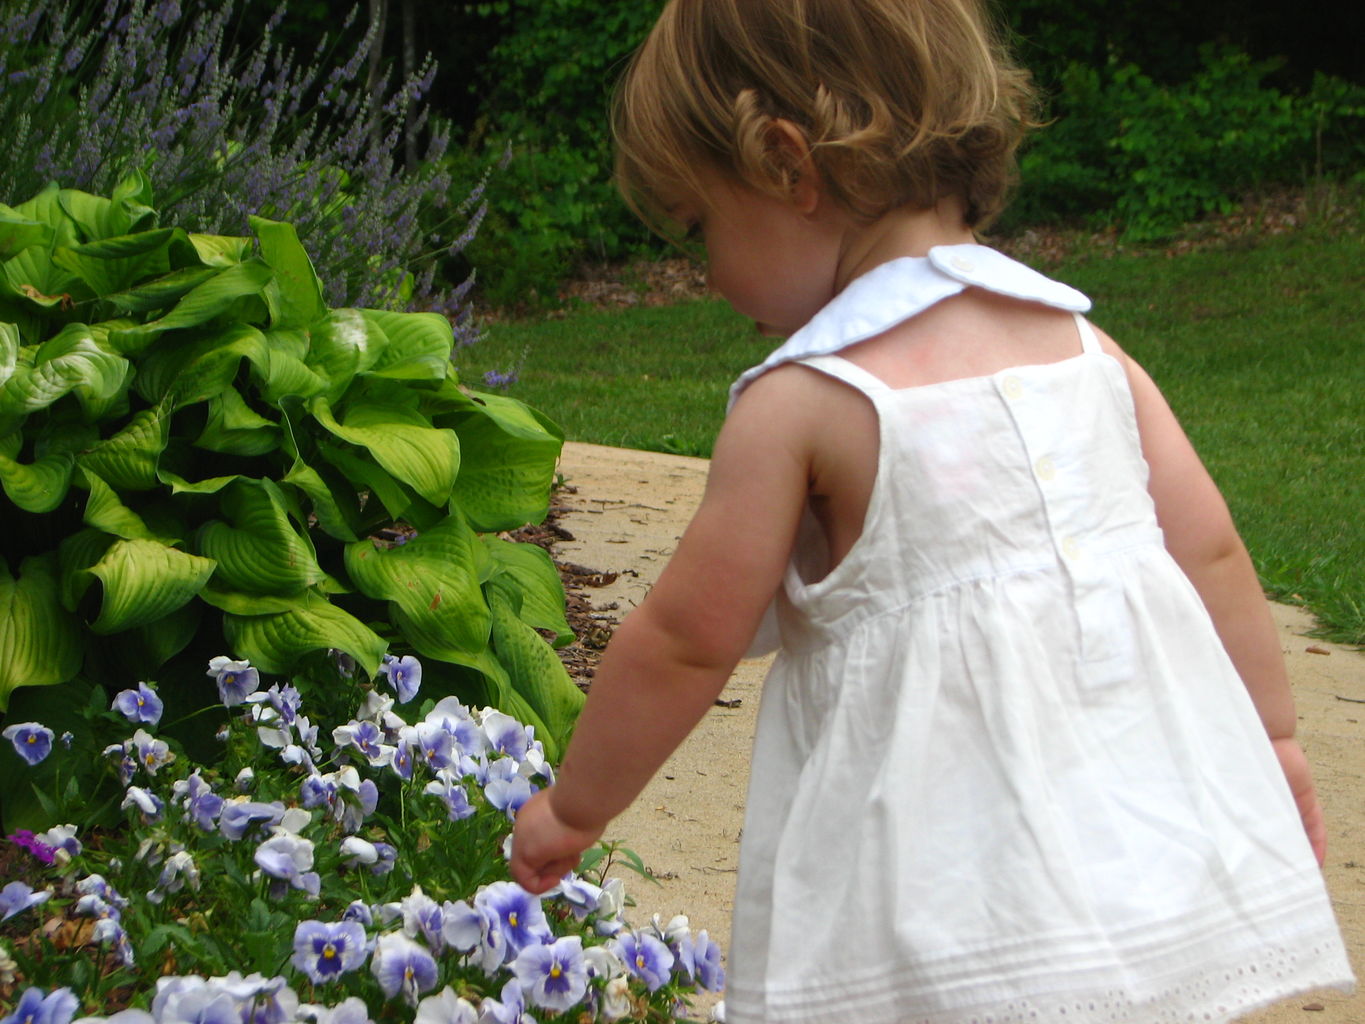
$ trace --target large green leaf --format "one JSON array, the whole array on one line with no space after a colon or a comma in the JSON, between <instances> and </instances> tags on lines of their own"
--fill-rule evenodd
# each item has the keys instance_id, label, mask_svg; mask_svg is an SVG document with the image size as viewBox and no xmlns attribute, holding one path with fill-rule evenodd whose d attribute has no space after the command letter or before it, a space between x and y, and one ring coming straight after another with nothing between
<instances>
[{"instance_id":1,"label":"large green leaf","mask_svg":"<svg viewBox=\"0 0 1365 1024\"><path fill-rule=\"evenodd\" d=\"M16 371L18 366L20 350L22 346L19 330L15 324L0 322L0 387L3 387Z\"/></svg>"},{"instance_id":2,"label":"large green leaf","mask_svg":"<svg viewBox=\"0 0 1365 1024\"><path fill-rule=\"evenodd\" d=\"M585 700L583 693L573 684L559 658L541 636L521 619L511 597L501 589L493 588L490 594L493 646L499 661L506 669L512 686L534 710L549 732L541 741L552 740L554 748L563 749Z\"/></svg>"},{"instance_id":3,"label":"large green leaf","mask_svg":"<svg viewBox=\"0 0 1365 1024\"><path fill-rule=\"evenodd\" d=\"M280 429L277 423L260 415L250 408L236 387L228 386L208 401L208 418L204 429L194 443L197 447L223 453L246 456L260 455L274 450L280 446Z\"/></svg>"},{"instance_id":4,"label":"large green leaf","mask_svg":"<svg viewBox=\"0 0 1365 1024\"><path fill-rule=\"evenodd\" d=\"M20 215L12 208L0 203L0 262L10 259L19 252L31 246L49 247L53 236L52 227Z\"/></svg>"},{"instance_id":5,"label":"large green leaf","mask_svg":"<svg viewBox=\"0 0 1365 1024\"><path fill-rule=\"evenodd\" d=\"M97 529L87 528L67 536L58 546L60 572L59 583L59 596L62 607L70 612L75 612L81 600L96 578L88 571L104 556L109 547L118 539Z\"/></svg>"},{"instance_id":6,"label":"large green leaf","mask_svg":"<svg viewBox=\"0 0 1365 1024\"><path fill-rule=\"evenodd\" d=\"M168 443L170 420L169 411L160 406L137 412L119 432L92 447L78 457L78 465L103 479L118 490L150 490L158 486L158 462Z\"/></svg>"},{"instance_id":7,"label":"large green leaf","mask_svg":"<svg viewBox=\"0 0 1365 1024\"><path fill-rule=\"evenodd\" d=\"M18 217L45 225L52 230L47 245L36 244L27 246L0 265L3 280L13 294L20 295L39 306L48 308L70 302L72 289L79 291L79 283L76 276L52 263L51 254L53 247L77 245L80 240L74 223L62 208L59 199L60 189L53 183L31 199L15 207L14 212Z\"/></svg>"},{"instance_id":8,"label":"large green leaf","mask_svg":"<svg viewBox=\"0 0 1365 1024\"><path fill-rule=\"evenodd\" d=\"M18 434L12 434L0 440L0 481L5 493L16 506L32 513L45 513L57 508L67 493L75 463L74 455L64 451L51 452L28 464L21 463L16 460L22 440Z\"/></svg>"},{"instance_id":9,"label":"large green leaf","mask_svg":"<svg viewBox=\"0 0 1365 1024\"><path fill-rule=\"evenodd\" d=\"M384 353L389 343L386 335L374 325L364 311L353 309L337 309L330 312L311 327L309 350L306 361L332 384L326 396L333 403L343 394L356 375L369 369Z\"/></svg>"},{"instance_id":10,"label":"large green leaf","mask_svg":"<svg viewBox=\"0 0 1365 1024\"><path fill-rule=\"evenodd\" d=\"M175 232L170 228L125 235L90 242L70 248L57 248L51 256L55 264L75 274L97 295L102 296L123 292L147 276L163 274L170 269L166 250Z\"/></svg>"},{"instance_id":11,"label":"large green leaf","mask_svg":"<svg viewBox=\"0 0 1365 1024\"><path fill-rule=\"evenodd\" d=\"M61 189L58 194L58 202L87 241L106 239L136 231L142 233L155 225L156 215L149 205L151 194L150 184L141 171L135 171L133 175L122 180L115 188L112 196L108 198L73 189Z\"/></svg>"},{"instance_id":12,"label":"large green leaf","mask_svg":"<svg viewBox=\"0 0 1365 1024\"><path fill-rule=\"evenodd\" d=\"M400 484L383 468L373 461L365 451L344 445L319 443L318 450L324 460L355 484L357 489L365 491L382 505L389 518L396 520L403 518L414 505L415 497L409 490Z\"/></svg>"},{"instance_id":13,"label":"large green leaf","mask_svg":"<svg viewBox=\"0 0 1365 1024\"><path fill-rule=\"evenodd\" d=\"M368 323L383 334L387 341L380 357L368 371L371 375L399 380L441 381L450 375L450 356L453 346L453 333L450 322L437 313L405 313L363 309L362 314Z\"/></svg>"},{"instance_id":14,"label":"large green leaf","mask_svg":"<svg viewBox=\"0 0 1365 1024\"><path fill-rule=\"evenodd\" d=\"M451 496L478 530L490 532L515 529L527 523L542 521L546 515L557 462L562 446L562 433L523 404L502 396L478 395L477 410L458 418L455 427L463 454L459 477Z\"/></svg>"},{"instance_id":15,"label":"large green leaf","mask_svg":"<svg viewBox=\"0 0 1365 1024\"><path fill-rule=\"evenodd\" d=\"M251 238L239 236L225 236L191 233L188 237L199 258L206 266L223 268L243 262L251 255Z\"/></svg>"},{"instance_id":16,"label":"large green leaf","mask_svg":"<svg viewBox=\"0 0 1365 1024\"><path fill-rule=\"evenodd\" d=\"M481 570L487 556L477 537L457 515L401 545L384 550L366 538L346 546L345 563L348 576L362 593L391 602L426 634L439 637L442 644L470 654L488 646L490 616L480 585Z\"/></svg>"},{"instance_id":17,"label":"large green leaf","mask_svg":"<svg viewBox=\"0 0 1365 1024\"><path fill-rule=\"evenodd\" d=\"M300 243L294 225L252 216L249 221L259 240L263 259L274 272L273 280L264 292L273 327L288 328L306 327L324 316L327 311L320 284L307 253Z\"/></svg>"},{"instance_id":18,"label":"large green leaf","mask_svg":"<svg viewBox=\"0 0 1365 1024\"><path fill-rule=\"evenodd\" d=\"M170 538L156 538L143 519L126 506L111 487L95 473L87 469L81 472L89 492L83 521L89 526L113 537L126 540L141 539L157 539L164 542Z\"/></svg>"},{"instance_id":19,"label":"large green leaf","mask_svg":"<svg viewBox=\"0 0 1365 1024\"><path fill-rule=\"evenodd\" d=\"M24 413L48 407L68 393L74 393L89 416L97 417L117 399L130 372L130 365L125 358L105 348L86 324L69 324L53 337L35 348L21 349L13 373L0 392L0 413Z\"/></svg>"},{"instance_id":20,"label":"large green leaf","mask_svg":"<svg viewBox=\"0 0 1365 1024\"><path fill-rule=\"evenodd\" d=\"M256 615L224 614L224 630L229 649L263 671L275 674L287 674L302 657L316 651L338 649L352 656L371 677L376 674L387 645L376 633L344 610L332 604L322 595L307 590L296 598L294 607L287 611Z\"/></svg>"},{"instance_id":21,"label":"large green leaf","mask_svg":"<svg viewBox=\"0 0 1365 1024\"><path fill-rule=\"evenodd\" d=\"M435 428L415 409L415 402L399 406L374 395L348 400L343 411L344 423L335 418L330 404L320 397L311 401L310 410L323 427L343 440L366 449L382 467L434 505L443 505L449 500L460 467L461 447L453 431Z\"/></svg>"},{"instance_id":22,"label":"large green leaf","mask_svg":"<svg viewBox=\"0 0 1365 1024\"><path fill-rule=\"evenodd\" d=\"M357 525L348 513L349 502L347 507L337 500L338 493L354 495L349 481L336 478L336 474L325 467L320 470L296 458L288 473L282 478L282 482L290 484L301 490L310 502L319 527L333 538L351 543L358 539ZM322 475L324 471L334 478L331 483Z\"/></svg>"},{"instance_id":23,"label":"large green leaf","mask_svg":"<svg viewBox=\"0 0 1365 1024\"><path fill-rule=\"evenodd\" d=\"M240 479L225 489L221 510L226 521L213 519L202 527L197 538L197 549L218 563L215 584L220 588L276 595L289 594L328 580L308 539L300 534L290 520L283 494L273 481Z\"/></svg>"},{"instance_id":24,"label":"large green leaf","mask_svg":"<svg viewBox=\"0 0 1365 1024\"><path fill-rule=\"evenodd\" d=\"M94 633L109 634L154 622L183 606L195 596L213 573L215 565L212 559L196 556L151 539L117 540L89 571L103 582L104 594L99 617L89 626Z\"/></svg>"},{"instance_id":25,"label":"large green leaf","mask_svg":"<svg viewBox=\"0 0 1365 1024\"><path fill-rule=\"evenodd\" d=\"M555 647L572 642L574 635L566 619L564 589L558 570L546 550L534 544L509 542L493 536L483 536L482 540L496 568L488 583L519 602L518 615L527 625L555 633Z\"/></svg>"},{"instance_id":26,"label":"large green leaf","mask_svg":"<svg viewBox=\"0 0 1365 1024\"><path fill-rule=\"evenodd\" d=\"M145 325L142 330L160 332L203 325L229 310L242 298L262 295L267 284L273 276L271 269L262 262L251 260L226 268L192 289L164 316Z\"/></svg>"},{"instance_id":27,"label":"large green leaf","mask_svg":"<svg viewBox=\"0 0 1365 1024\"><path fill-rule=\"evenodd\" d=\"M156 402L171 398L177 408L202 401L217 395L232 384L243 358L256 363L268 363L269 357L265 337L258 329L246 324L234 324L221 329L201 331L190 337L175 335L158 340L148 351L139 366L136 388L148 401Z\"/></svg>"},{"instance_id":28,"label":"large green leaf","mask_svg":"<svg viewBox=\"0 0 1365 1024\"><path fill-rule=\"evenodd\" d=\"M144 313L166 309L178 302L192 290L217 276L219 270L211 266L189 266L104 297L109 302L124 311ZM155 333L139 329L126 331L117 338L120 351L127 353L141 350L156 337Z\"/></svg>"},{"instance_id":29,"label":"large green leaf","mask_svg":"<svg viewBox=\"0 0 1365 1024\"><path fill-rule=\"evenodd\" d=\"M57 558L55 552L26 558L20 565L19 578L14 578L4 560L0 558L0 713L8 707L9 695L16 687L56 684L72 678L80 668L83 648L80 626L75 617L60 604L57 581Z\"/></svg>"}]
</instances>

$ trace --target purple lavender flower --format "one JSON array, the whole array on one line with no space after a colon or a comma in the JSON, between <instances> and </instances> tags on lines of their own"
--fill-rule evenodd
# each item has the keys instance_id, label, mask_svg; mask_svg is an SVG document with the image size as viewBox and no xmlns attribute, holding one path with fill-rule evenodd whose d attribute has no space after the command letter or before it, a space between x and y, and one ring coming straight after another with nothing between
<instances>
[{"instance_id":1,"label":"purple lavender flower","mask_svg":"<svg viewBox=\"0 0 1365 1024\"><path fill-rule=\"evenodd\" d=\"M154 793L137 786L129 786L119 809L136 809L139 813L143 823L152 823L160 820L164 813L164 801Z\"/></svg>"},{"instance_id":2,"label":"purple lavender flower","mask_svg":"<svg viewBox=\"0 0 1365 1024\"><path fill-rule=\"evenodd\" d=\"M279 802L265 803L254 801L229 801L220 812L218 825L219 831L227 838L234 841L241 840L253 822L261 822L268 826L278 824L287 809Z\"/></svg>"},{"instance_id":3,"label":"purple lavender flower","mask_svg":"<svg viewBox=\"0 0 1365 1024\"><path fill-rule=\"evenodd\" d=\"M215 679L222 703L229 708L240 705L246 701L247 697L259 689L259 673L246 661L235 661L222 656L217 656L210 660L207 675Z\"/></svg>"},{"instance_id":4,"label":"purple lavender flower","mask_svg":"<svg viewBox=\"0 0 1365 1024\"><path fill-rule=\"evenodd\" d=\"M509 959L520 953L527 946L541 943L553 938L539 899L514 882L493 882L475 895L475 905L488 909L498 922L509 949Z\"/></svg>"},{"instance_id":5,"label":"purple lavender flower","mask_svg":"<svg viewBox=\"0 0 1365 1024\"><path fill-rule=\"evenodd\" d=\"M77 827L72 824L55 825L34 838L37 845L46 850L50 858L46 863L58 862L65 864L72 858L81 854L83 850L82 842L76 837ZM34 851L36 856L42 859L42 853Z\"/></svg>"},{"instance_id":6,"label":"purple lavender flower","mask_svg":"<svg viewBox=\"0 0 1365 1024\"><path fill-rule=\"evenodd\" d=\"M440 993L422 999L417 1008L413 1024L478 1024L479 1014L477 1009L469 1002L456 994L448 984Z\"/></svg>"},{"instance_id":7,"label":"purple lavender flower","mask_svg":"<svg viewBox=\"0 0 1365 1024\"><path fill-rule=\"evenodd\" d=\"M500 755L509 757L519 762L526 756L528 740L525 726L510 716L500 711L490 710L482 718L482 728L492 750Z\"/></svg>"},{"instance_id":8,"label":"purple lavender flower","mask_svg":"<svg viewBox=\"0 0 1365 1024\"><path fill-rule=\"evenodd\" d=\"M651 992L656 991L667 982L674 963L674 955L661 940L649 934L625 931L619 934L611 944L629 972L643 981Z\"/></svg>"},{"instance_id":9,"label":"purple lavender flower","mask_svg":"<svg viewBox=\"0 0 1365 1024\"><path fill-rule=\"evenodd\" d=\"M483 382L486 387L505 390L518 381L518 372L514 367L504 372L489 370L483 375Z\"/></svg>"},{"instance_id":10,"label":"purple lavender flower","mask_svg":"<svg viewBox=\"0 0 1365 1024\"><path fill-rule=\"evenodd\" d=\"M158 694L144 682L139 682L137 688L123 690L114 698L112 709L120 712L131 722L142 724L157 724L162 716L164 704Z\"/></svg>"},{"instance_id":11,"label":"purple lavender flower","mask_svg":"<svg viewBox=\"0 0 1365 1024\"><path fill-rule=\"evenodd\" d=\"M342 914L342 920L355 921L365 927L371 927L374 922L374 915L369 905L361 900L353 900Z\"/></svg>"},{"instance_id":12,"label":"purple lavender flower","mask_svg":"<svg viewBox=\"0 0 1365 1024\"><path fill-rule=\"evenodd\" d=\"M424 721L413 727L419 756L432 770L450 768L454 765L456 753L455 735L440 724Z\"/></svg>"},{"instance_id":13,"label":"purple lavender flower","mask_svg":"<svg viewBox=\"0 0 1365 1024\"><path fill-rule=\"evenodd\" d=\"M299 922L294 935L292 964L315 984L324 983L363 966L366 956L366 935L361 923L345 920L328 924L317 920Z\"/></svg>"},{"instance_id":14,"label":"purple lavender flower","mask_svg":"<svg viewBox=\"0 0 1365 1024\"><path fill-rule=\"evenodd\" d=\"M721 991L725 986L725 972L721 965L721 950L719 945L711 940L706 929L696 934L694 942L694 957L696 972L696 978L703 988L710 991Z\"/></svg>"},{"instance_id":15,"label":"purple lavender flower","mask_svg":"<svg viewBox=\"0 0 1365 1024\"><path fill-rule=\"evenodd\" d=\"M398 703L406 703L415 697L420 688L422 673L421 663L412 655L397 657L385 654L380 670L397 694Z\"/></svg>"},{"instance_id":16,"label":"purple lavender flower","mask_svg":"<svg viewBox=\"0 0 1365 1024\"><path fill-rule=\"evenodd\" d=\"M25 910L47 901L52 896L49 891L36 892L24 882L16 881L7 884L0 891L0 921L6 920Z\"/></svg>"},{"instance_id":17,"label":"purple lavender flower","mask_svg":"<svg viewBox=\"0 0 1365 1024\"><path fill-rule=\"evenodd\" d=\"M532 1003L539 1007L561 1013L580 1002L586 993L588 980L587 967L583 953L581 936L567 936L546 944L525 947L512 964L513 973Z\"/></svg>"},{"instance_id":18,"label":"purple lavender flower","mask_svg":"<svg viewBox=\"0 0 1365 1024\"><path fill-rule=\"evenodd\" d=\"M484 788L485 797L491 805L507 814L508 818L513 818L519 808L529 800L535 791L529 780L519 773L517 764L509 758L500 758L489 767L487 783Z\"/></svg>"},{"instance_id":19,"label":"purple lavender flower","mask_svg":"<svg viewBox=\"0 0 1365 1024\"><path fill-rule=\"evenodd\" d=\"M18 830L6 837L8 841L24 850L45 865L50 865L54 863L55 857L52 847L39 839L29 830Z\"/></svg>"},{"instance_id":20,"label":"purple lavender flower","mask_svg":"<svg viewBox=\"0 0 1365 1024\"><path fill-rule=\"evenodd\" d=\"M164 901L165 895L179 892L187 884L196 892L200 886L200 871L188 851L180 850L168 856L154 889L145 894L149 901L158 904Z\"/></svg>"},{"instance_id":21,"label":"purple lavender flower","mask_svg":"<svg viewBox=\"0 0 1365 1024\"><path fill-rule=\"evenodd\" d=\"M383 935L378 940L371 961L371 970L386 997L393 998L401 993L410 1006L416 1007L420 994L433 988L437 980L437 967L434 959L425 948L402 933L395 932Z\"/></svg>"},{"instance_id":22,"label":"purple lavender flower","mask_svg":"<svg viewBox=\"0 0 1365 1024\"><path fill-rule=\"evenodd\" d=\"M507 943L495 912L484 906L471 906L464 900L443 905L442 936L452 947L469 955L472 962L490 976L500 968L508 957Z\"/></svg>"},{"instance_id":23,"label":"purple lavender flower","mask_svg":"<svg viewBox=\"0 0 1365 1024\"><path fill-rule=\"evenodd\" d=\"M381 842L372 843L357 836L352 835L345 838L339 847L346 867L353 869L366 865L374 875L388 874L395 867L397 853L396 848L389 844Z\"/></svg>"},{"instance_id":24,"label":"purple lavender flower","mask_svg":"<svg viewBox=\"0 0 1365 1024\"><path fill-rule=\"evenodd\" d=\"M51 751L54 734L52 730L36 722L28 722L8 726L0 734L3 738L10 740L17 754L29 765L36 765L45 759Z\"/></svg>"},{"instance_id":25,"label":"purple lavender flower","mask_svg":"<svg viewBox=\"0 0 1365 1024\"><path fill-rule=\"evenodd\" d=\"M525 1013L525 996L520 981L513 979L505 984L498 999L485 998L480 1005L480 1024L522 1024Z\"/></svg>"},{"instance_id":26,"label":"purple lavender flower","mask_svg":"<svg viewBox=\"0 0 1365 1024\"><path fill-rule=\"evenodd\" d=\"M154 738L144 730L138 729L125 746L125 752L130 751L136 763L150 775L155 776L158 769L175 761L175 756L170 750L168 744L164 741Z\"/></svg>"},{"instance_id":27,"label":"purple lavender flower","mask_svg":"<svg viewBox=\"0 0 1365 1024\"><path fill-rule=\"evenodd\" d=\"M578 877L570 871L558 884L557 889L545 895L557 894L568 904L575 918L582 921L590 914L598 910L603 889Z\"/></svg>"},{"instance_id":28,"label":"purple lavender flower","mask_svg":"<svg viewBox=\"0 0 1365 1024\"><path fill-rule=\"evenodd\" d=\"M259 844L253 855L254 862L270 877L286 882L293 888L303 890L315 896L320 892L320 876L311 870L314 862L314 847L310 839L282 832Z\"/></svg>"},{"instance_id":29,"label":"purple lavender flower","mask_svg":"<svg viewBox=\"0 0 1365 1024\"><path fill-rule=\"evenodd\" d=\"M44 996L38 987L30 987L21 996L12 1014L2 1020L0 1024L69 1024L79 1007L79 1001L69 988L59 988Z\"/></svg>"},{"instance_id":30,"label":"purple lavender flower","mask_svg":"<svg viewBox=\"0 0 1365 1024\"><path fill-rule=\"evenodd\" d=\"M239 999L220 985L214 985L202 977L187 976L163 979L158 985L152 1004L152 1015L155 1020L163 1022L193 1022L197 1024L243 1024L243 1016Z\"/></svg>"},{"instance_id":31,"label":"purple lavender flower","mask_svg":"<svg viewBox=\"0 0 1365 1024\"><path fill-rule=\"evenodd\" d=\"M210 784L201 777L198 768L190 776L173 784L173 801L184 808L184 820L194 820L200 829L206 832L215 831L217 820L225 804L224 798L214 793Z\"/></svg>"},{"instance_id":32,"label":"purple lavender flower","mask_svg":"<svg viewBox=\"0 0 1365 1024\"><path fill-rule=\"evenodd\" d=\"M427 784L423 791L426 794L440 797L446 808L448 820L457 821L470 817L476 812L476 808L471 805L464 787L460 785L455 774L447 769L441 769L436 774L436 778Z\"/></svg>"}]
</instances>

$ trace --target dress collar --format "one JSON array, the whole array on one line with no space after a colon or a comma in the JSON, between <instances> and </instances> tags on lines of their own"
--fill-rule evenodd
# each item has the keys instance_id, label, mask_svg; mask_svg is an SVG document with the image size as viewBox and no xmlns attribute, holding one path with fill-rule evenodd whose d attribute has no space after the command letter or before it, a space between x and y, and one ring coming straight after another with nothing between
<instances>
[{"instance_id":1,"label":"dress collar","mask_svg":"<svg viewBox=\"0 0 1365 1024\"><path fill-rule=\"evenodd\" d=\"M1092 305L1088 298L1074 288L1053 280L989 247L971 243L931 248L925 257L903 257L879 265L852 282L760 364L744 372L731 387L729 404L731 408L745 386L775 366L813 356L833 353L879 334L972 285L1013 298L1033 301L1071 312L1086 312Z\"/></svg>"}]
</instances>

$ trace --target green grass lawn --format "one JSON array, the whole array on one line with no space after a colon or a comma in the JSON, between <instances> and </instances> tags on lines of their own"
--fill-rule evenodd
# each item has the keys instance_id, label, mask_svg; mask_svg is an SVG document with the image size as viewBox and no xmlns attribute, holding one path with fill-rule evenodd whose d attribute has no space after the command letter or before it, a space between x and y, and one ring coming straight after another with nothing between
<instances>
[{"instance_id":1,"label":"green grass lawn","mask_svg":"<svg viewBox=\"0 0 1365 1024\"><path fill-rule=\"evenodd\" d=\"M1091 317L1143 364L1161 386L1223 491L1271 595L1308 604L1332 639L1365 645L1365 270L1365 232L1315 230L1175 256L1146 251L1073 258L1046 271L1086 291L1096 302ZM519 366L520 379L509 392L558 420L571 440L708 456L733 378L764 356L774 342L760 337L720 301L697 301L668 307L572 311L559 318L495 324L482 342L456 357L464 379L474 382L487 370Z\"/></svg>"}]
</instances>

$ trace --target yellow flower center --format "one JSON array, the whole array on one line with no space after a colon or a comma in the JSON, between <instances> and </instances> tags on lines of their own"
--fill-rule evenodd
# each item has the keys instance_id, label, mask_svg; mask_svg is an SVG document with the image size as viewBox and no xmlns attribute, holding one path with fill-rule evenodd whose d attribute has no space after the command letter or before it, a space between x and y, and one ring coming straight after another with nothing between
<instances>
[{"instance_id":1,"label":"yellow flower center","mask_svg":"<svg viewBox=\"0 0 1365 1024\"><path fill-rule=\"evenodd\" d=\"M140 696L136 698L138 708L145 706L145 699Z\"/></svg>"},{"instance_id":2,"label":"yellow flower center","mask_svg":"<svg viewBox=\"0 0 1365 1024\"><path fill-rule=\"evenodd\" d=\"M26 737L26 742L31 745L37 742L37 734L31 734Z\"/></svg>"},{"instance_id":3,"label":"yellow flower center","mask_svg":"<svg viewBox=\"0 0 1365 1024\"><path fill-rule=\"evenodd\" d=\"M509 923L513 928L518 926L518 914L514 911L509 913L508 917Z\"/></svg>"},{"instance_id":4,"label":"yellow flower center","mask_svg":"<svg viewBox=\"0 0 1365 1024\"><path fill-rule=\"evenodd\" d=\"M327 943L322 952L322 957L327 960L334 959L337 955L335 947L332 943Z\"/></svg>"},{"instance_id":5,"label":"yellow flower center","mask_svg":"<svg viewBox=\"0 0 1365 1024\"><path fill-rule=\"evenodd\" d=\"M558 979L562 974L562 969L558 963L553 963L549 973L551 978Z\"/></svg>"},{"instance_id":6,"label":"yellow flower center","mask_svg":"<svg viewBox=\"0 0 1365 1024\"><path fill-rule=\"evenodd\" d=\"M646 962L644 956L640 953L636 958L636 962L637 968L643 969Z\"/></svg>"}]
</instances>

